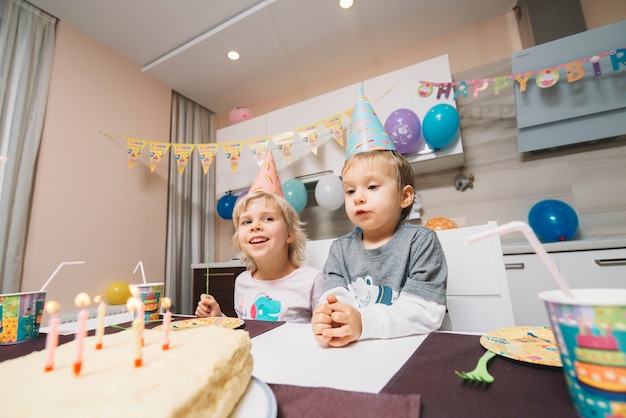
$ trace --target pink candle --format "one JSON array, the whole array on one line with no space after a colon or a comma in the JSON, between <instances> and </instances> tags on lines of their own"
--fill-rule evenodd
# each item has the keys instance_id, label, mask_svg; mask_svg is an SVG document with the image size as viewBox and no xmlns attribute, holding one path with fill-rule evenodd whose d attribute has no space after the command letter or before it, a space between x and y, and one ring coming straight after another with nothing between
<instances>
[{"instance_id":1,"label":"pink candle","mask_svg":"<svg viewBox=\"0 0 626 418\"><path fill-rule=\"evenodd\" d=\"M89 315L86 308L90 303L90 298L88 294L84 292L80 292L75 299L75 305L80 308L81 308L78 314L77 323L77 330L75 336L76 346L77 346L74 364L74 374L79 375L82 368L82 362L83 346L86 335L86 324Z\"/></svg>"},{"instance_id":2,"label":"pink candle","mask_svg":"<svg viewBox=\"0 0 626 418\"><path fill-rule=\"evenodd\" d=\"M53 365L54 353L56 348L58 344L58 326L60 321L58 315L55 313L59 310L59 305L56 301L50 300L45 305L46 311L51 314L48 325L48 331L46 339L46 343L47 357L45 365L45 371L47 372L53 370Z\"/></svg>"},{"instance_id":3,"label":"pink candle","mask_svg":"<svg viewBox=\"0 0 626 418\"><path fill-rule=\"evenodd\" d=\"M97 312L97 320L96 335L97 339L95 348L97 350L102 349L103 345L102 341L104 333L104 322L106 314L106 306L101 295L100 294L94 297L94 302L99 304Z\"/></svg>"},{"instance_id":4,"label":"pink candle","mask_svg":"<svg viewBox=\"0 0 626 418\"><path fill-rule=\"evenodd\" d=\"M161 304L166 310L163 321L163 333L162 350L168 350L170 341L169 340L169 335L171 324L171 320L172 314L170 310L171 302L170 298L166 297L161 299Z\"/></svg>"}]
</instances>

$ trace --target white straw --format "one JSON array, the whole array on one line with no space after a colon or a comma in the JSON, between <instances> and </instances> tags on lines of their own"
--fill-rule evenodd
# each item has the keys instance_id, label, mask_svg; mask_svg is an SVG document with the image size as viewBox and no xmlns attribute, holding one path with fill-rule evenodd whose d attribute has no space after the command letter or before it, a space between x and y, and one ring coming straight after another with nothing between
<instances>
[{"instance_id":1,"label":"white straw","mask_svg":"<svg viewBox=\"0 0 626 418\"><path fill-rule=\"evenodd\" d=\"M146 279L143 264L140 260L133 271L134 274L140 266L141 270L141 272L144 285L145 284L147 283Z\"/></svg>"},{"instance_id":2,"label":"white straw","mask_svg":"<svg viewBox=\"0 0 626 418\"><path fill-rule=\"evenodd\" d=\"M466 237L466 241L470 243L489 237L496 235L500 235L516 231L522 232L525 237L541 260L557 284L569 299L575 297L566 281L552 261L549 256L528 224L520 221L515 221L500 226L488 231L482 232Z\"/></svg>"},{"instance_id":3,"label":"white straw","mask_svg":"<svg viewBox=\"0 0 626 418\"><path fill-rule=\"evenodd\" d=\"M46 288L56 275L61 268L66 265L86 264L85 263L85 261L70 261L66 262L61 262L44 284L41 288L40 292L45 290Z\"/></svg>"}]
</instances>

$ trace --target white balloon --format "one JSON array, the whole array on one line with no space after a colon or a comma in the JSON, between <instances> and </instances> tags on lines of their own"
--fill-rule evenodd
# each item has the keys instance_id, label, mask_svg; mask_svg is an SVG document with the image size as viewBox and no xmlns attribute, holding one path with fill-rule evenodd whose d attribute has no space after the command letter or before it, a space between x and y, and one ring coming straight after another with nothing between
<instances>
[{"instance_id":1,"label":"white balloon","mask_svg":"<svg viewBox=\"0 0 626 418\"><path fill-rule=\"evenodd\" d=\"M320 179L317 184L315 190L315 197L319 206L331 210L335 210L342 206L344 199L343 186L340 178L332 174L328 174Z\"/></svg>"}]
</instances>

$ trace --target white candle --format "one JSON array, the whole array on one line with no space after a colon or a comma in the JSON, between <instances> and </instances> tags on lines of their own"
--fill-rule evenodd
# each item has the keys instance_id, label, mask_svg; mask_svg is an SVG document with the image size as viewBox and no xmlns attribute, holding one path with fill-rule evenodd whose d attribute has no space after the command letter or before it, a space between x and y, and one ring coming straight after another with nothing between
<instances>
[{"instance_id":1,"label":"white candle","mask_svg":"<svg viewBox=\"0 0 626 418\"><path fill-rule=\"evenodd\" d=\"M166 310L163 321L163 333L162 350L166 350L169 349L169 336L171 321L172 314L170 310L171 303L171 299L167 297L161 298L161 304Z\"/></svg>"},{"instance_id":2,"label":"white candle","mask_svg":"<svg viewBox=\"0 0 626 418\"><path fill-rule=\"evenodd\" d=\"M141 345L144 346L144 337L145 315L145 308L137 287L133 285L129 285L129 289L132 296L138 301L135 304L136 313L136 317L141 317L142 321L141 322L139 331L141 340Z\"/></svg>"},{"instance_id":3,"label":"white candle","mask_svg":"<svg viewBox=\"0 0 626 418\"><path fill-rule=\"evenodd\" d=\"M96 338L97 336L96 346L96 350L102 349L103 345L102 341L104 333L104 324L106 313L106 306L104 302L103 298L101 294L94 297L94 302L98 304L97 317Z\"/></svg>"},{"instance_id":4,"label":"white candle","mask_svg":"<svg viewBox=\"0 0 626 418\"><path fill-rule=\"evenodd\" d=\"M133 338L134 358L134 367L142 367L142 348L143 344L142 337L142 332L144 321L143 315L136 314L134 319L132 322L132 334ZM140 309L141 301L135 297L130 297L127 302L127 307L130 312L136 312Z\"/></svg>"},{"instance_id":5,"label":"white candle","mask_svg":"<svg viewBox=\"0 0 626 418\"><path fill-rule=\"evenodd\" d=\"M51 316L48 325L48 331L46 339L46 345L47 357L45 365L45 372L53 370L54 361L54 354L55 350L58 345L58 326L60 321L58 315L55 313L59 310L59 305L56 301L50 300L45 305L46 310Z\"/></svg>"},{"instance_id":6,"label":"white candle","mask_svg":"<svg viewBox=\"0 0 626 418\"><path fill-rule=\"evenodd\" d=\"M88 312L86 308L90 303L90 298L88 294L84 292L80 292L75 298L75 305L80 308L81 308L78 314L77 323L77 331L75 335L76 345L77 345L76 356L74 364L74 374L79 375L82 368L82 362L83 346L86 335L86 323L88 319Z\"/></svg>"}]
</instances>

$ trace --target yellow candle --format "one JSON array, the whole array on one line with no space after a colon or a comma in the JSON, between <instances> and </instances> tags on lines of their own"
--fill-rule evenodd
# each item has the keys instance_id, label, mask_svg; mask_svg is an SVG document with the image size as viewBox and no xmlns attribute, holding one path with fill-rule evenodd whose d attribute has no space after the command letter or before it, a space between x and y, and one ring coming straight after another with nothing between
<instances>
[{"instance_id":1,"label":"yellow candle","mask_svg":"<svg viewBox=\"0 0 626 418\"><path fill-rule=\"evenodd\" d=\"M96 350L102 349L103 343L102 343L104 332L104 322L106 314L106 306L104 302L101 293L94 298L94 302L99 304L97 312L97 322L96 335L97 339L96 344Z\"/></svg>"},{"instance_id":2,"label":"yellow candle","mask_svg":"<svg viewBox=\"0 0 626 418\"><path fill-rule=\"evenodd\" d=\"M90 305L90 298L88 294L84 292L80 292L75 298L75 305L80 308L81 308L78 314L77 327L75 338L77 347L76 356L74 364L74 374L79 375L82 368L82 362L83 344L87 333L86 330L86 324L88 317L88 312L86 308Z\"/></svg>"},{"instance_id":3,"label":"yellow candle","mask_svg":"<svg viewBox=\"0 0 626 418\"><path fill-rule=\"evenodd\" d=\"M50 300L45 305L46 310L51 316L49 320L48 327L48 331L46 339L46 343L47 357L45 365L45 371L51 371L53 367L54 352L58 344L58 332L59 318L56 313L58 310L60 305L56 301Z\"/></svg>"},{"instance_id":4,"label":"yellow candle","mask_svg":"<svg viewBox=\"0 0 626 418\"><path fill-rule=\"evenodd\" d=\"M169 349L169 336L171 321L172 314L170 310L171 303L171 299L167 297L161 298L161 304L166 310L163 321L163 333L162 350L166 350Z\"/></svg>"}]
</instances>

